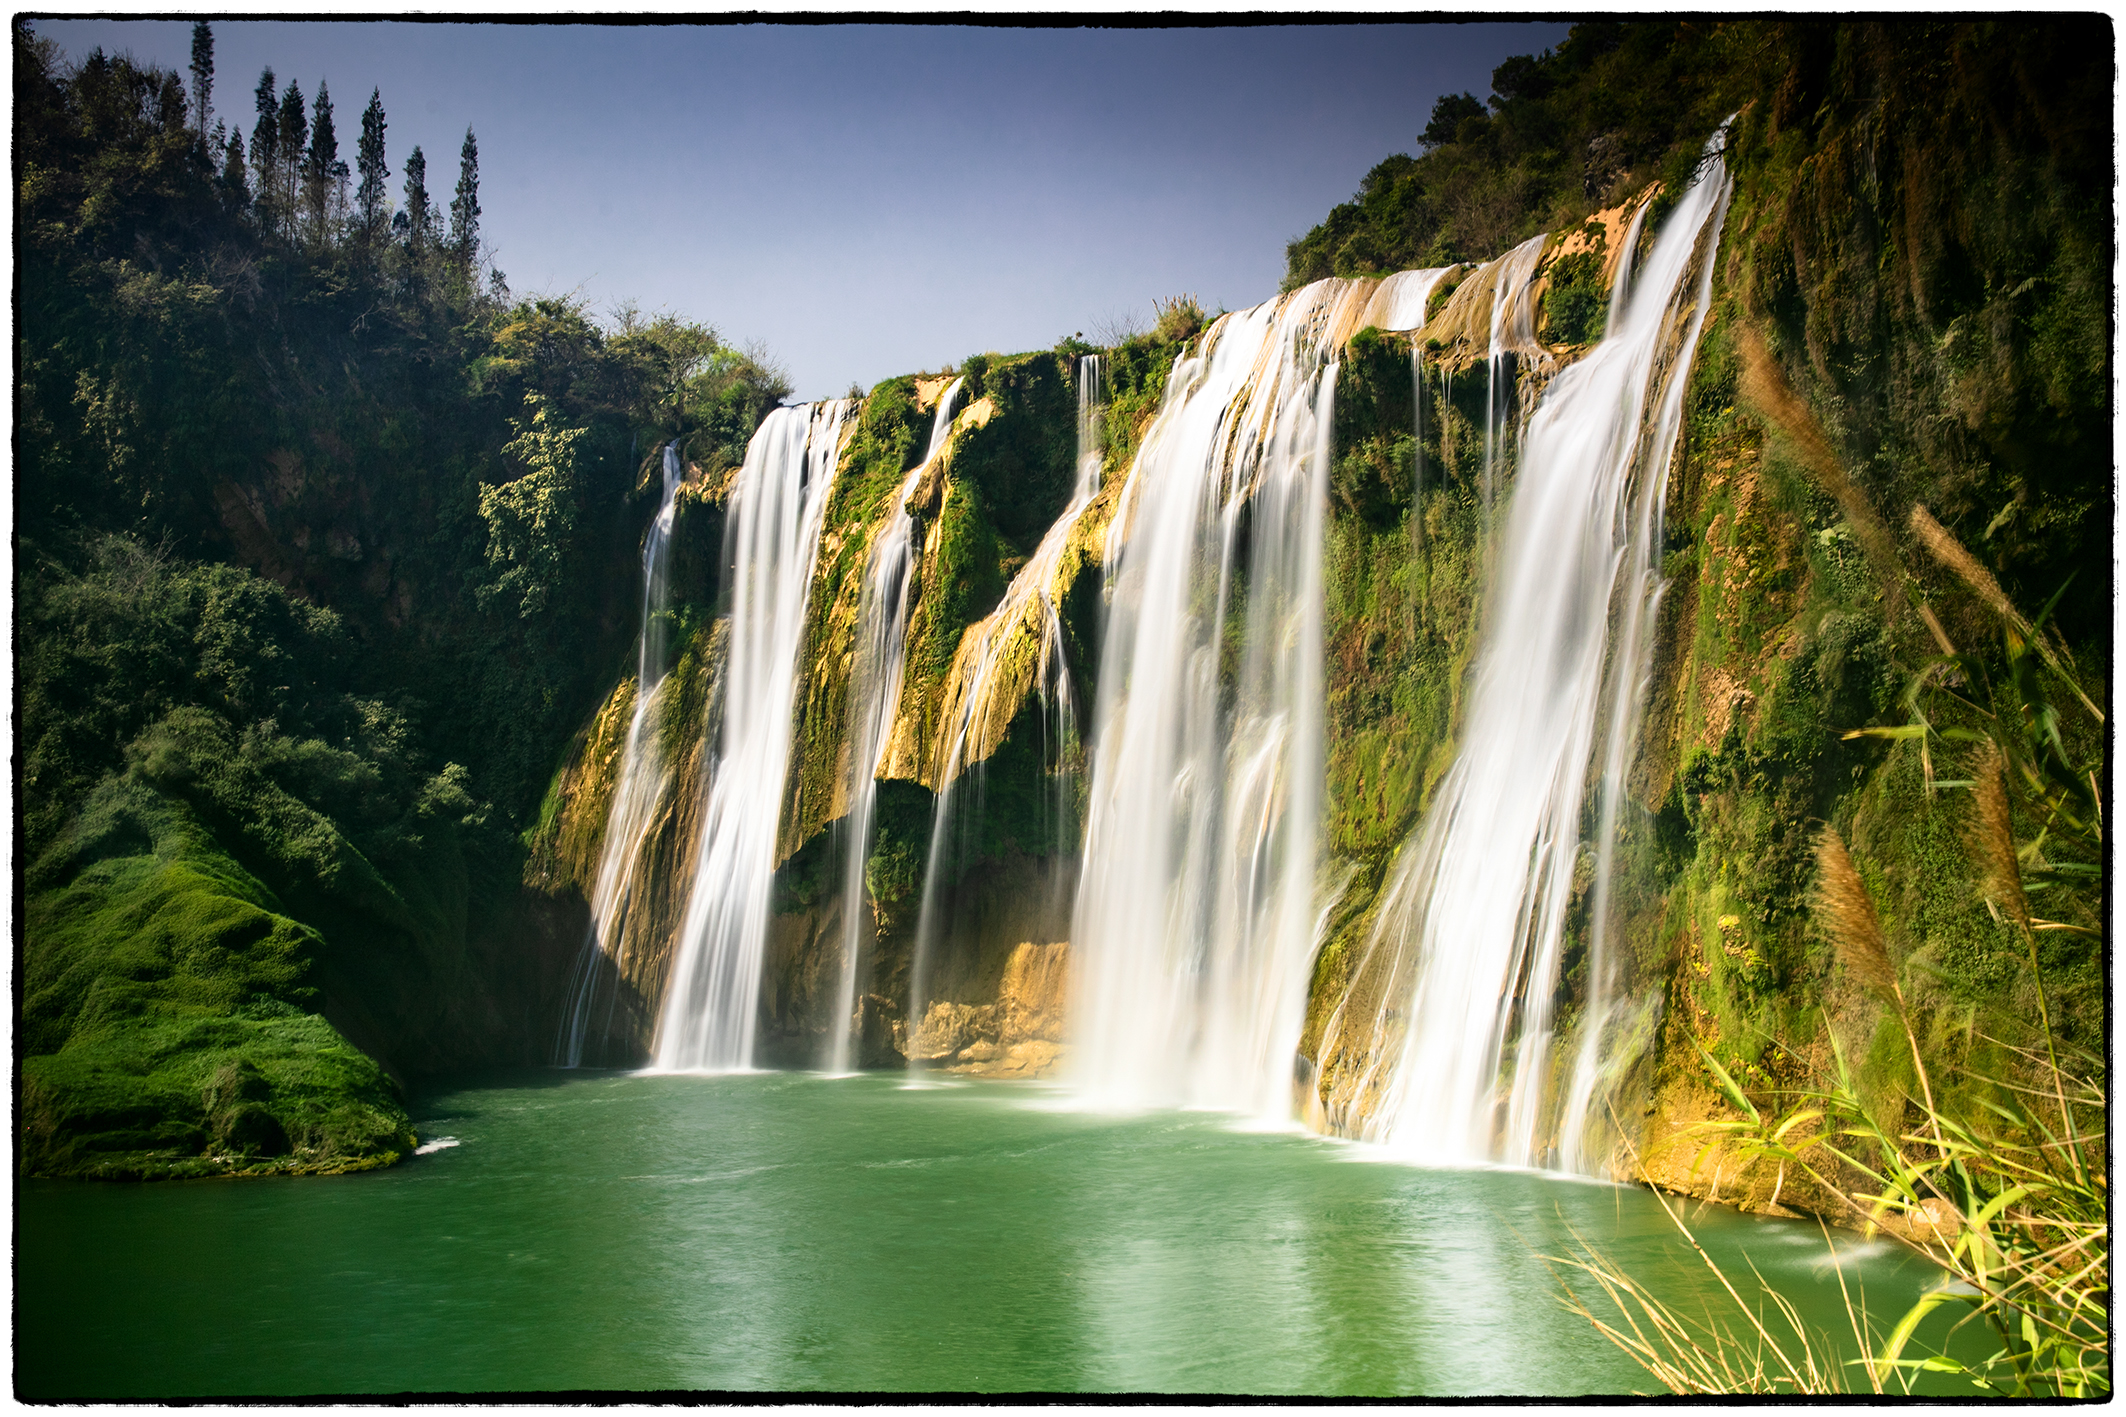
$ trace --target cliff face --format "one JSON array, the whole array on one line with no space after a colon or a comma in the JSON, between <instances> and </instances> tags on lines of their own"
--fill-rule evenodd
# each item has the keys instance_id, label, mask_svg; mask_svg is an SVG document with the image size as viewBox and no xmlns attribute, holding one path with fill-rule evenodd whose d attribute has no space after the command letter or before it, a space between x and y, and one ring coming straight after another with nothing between
<instances>
[{"instance_id":1,"label":"cliff face","mask_svg":"<svg viewBox=\"0 0 2126 1417\"><path fill-rule=\"evenodd\" d=\"M1665 493L1661 596L1606 903L1630 1011L1603 1149L1612 1168L1754 1204L1809 1204L1806 1193L1679 1138L1723 1108L1701 1058L1762 1089L1848 1061L1875 1097L1911 1086L1902 1030L1840 960L1809 909L1822 825L1851 843L1939 1078L2011 1071L2036 1003L2023 945L1986 903L1964 787L1986 743L2007 750L2026 871L2046 889L2039 961L2062 1036L2096 1046L2103 1006L2100 813L2073 785L2101 762L2108 667L2108 27L2075 19L1952 25L1588 25L1422 158L1393 158L1292 253L1292 281L1447 265L1418 338L1361 328L1341 352L1325 552L1326 783L1320 937L1301 1042L1300 1112L1326 1128L1350 1123L1319 1103L1326 1016L1351 992L1388 872L1455 760L1487 613L1485 534L1516 489L1513 438L1496 436L1492 520L1484 515L1486 423L1513 420L1598 339L1636 214L1656 224L1723 116L1734 184ZM393 1077L550 1056L576 984L593 998L586 1063L634 1064L646 1055L694 862L727 634L722 534L732 472L773 381L694 362L674 330L606 336L554 302L427 309L399 291L389 338L357 337L363 278L267 250L249 276L176 247L136 264L83 216L106 207L65 189L68 100L26 69L23 321L50 336L25 362L23 413L24 1164L34 1171L118 1175L375 1165L411 1144ZM1040 1075L1062 1060L1086 753L1041 699L1049 645L1084 707L1100 669L1104 558L1119 493L1195 322L1178 307L1156 332L1103 352L1101 489L1038 569L1055 635L1015 586L1074 490L1081 347L971 358L944 451L913 489L945 373L890 379L868 393L842 447L809 603L760 1013L762 1062L813 1067L846 1023L861 1061ZM635 545L657 448L676 436L688 466L675 507L671 675L653 710L669 784L645 830L636 900L608 954L581 953L634 693ZM902 691L892 710L867 857L853 1017L839 1019L850 696L863 565L897 501L917 522ZM1555 1017L1568 1045L1585 1013L1592 857L1573 876ZM565 538L513 542L504 487L559 492ZM1530 276L1498 323L1523 331L1492 387L1492 265L1520 251ZM926 1016L906 1018L925 881L937 891ZM564 468L531 436L541 399L582 436ZM937 794L952 783L956 828L931 861ZM184 145L146 130L147 172ZM656 404L682 365L691 404ZM296 308L328 314L275 345ZM95 328L133 353L96 354Z\"/></svg>"},{"instance_id":2,"label":"cliff face","mask_svg":"<svg viewBox=\"0 0 2126 1417\"><path fill-rule=\"evenodd\" d=\"M2101 209L2092 140L2032 75L2063 61L2057 33L1941 30L1937 57L1915 68L1889 31L1861 28L1804 43L1791 69L1739 104L1726 158L1736 180L1667 484L1660 608L1607 907L1632 1011L1603 1145L1615 1170L1762 1205L1780 1183L1675 1139L1720 1109L1700 1049L1755 1087L1828 1066L1834 1041L1876 1092L1909 1085L1893 1020L1846 972L1810 915L1816 831L1829 822L1852 842L1912 988L1938 1075L1996 1064L2028 1033L2031 981L2010 931L1988 913L1967 839L1968 799L1953 790L1989 714L2013 715L2005 686L1984 702L1929 667L1950 644L2006 679L1995 596L2031 615L2072 573L2104 581L2100 534L2083 517L2103 500ZM1025 1026L1021 960L1064 968L1073 860L1068 842L1034 825L1064 763L1030 743L1042 725L1024 674L978 735L987 793L967 849L952 862L937 1002L922 1021L903 1018L912 931L956 662L1063 500L1074 373L1062 352L970 361L968 399L940 468L910 499L924 533L905 684L884 766L859 1008L864 1062L992 1065L1023 1043L1066 1040L1067 1020ZM1494 283L1480 266L1459 266L1434 287L1416 387L1409 339L1369 328L1350 339L1338 377L1325 614L1328 703L1325 925L1300 1052L1315 1067L1324 1016L1348 993L1388 866L1455 758L1468 673L1485 623L1481 482ZM885 496L916 461L925 405L944 380L916 376L874 390L845 458L821 561L763 1022L775 1062L815 1062L825 1046L841 933L835 821L847 807L845 708L855 604L851 579ZM1606 173L1608 199L1542 241L1525 294L1531 342L1506 364L1517 411L1597 339L1633 214L1670 200L1651 163ZM1078 683L1096 674L1102 546L1113 493L1153 412L1173 344L1112 350L1106 485L1054 578ZM2101 958L2086 934L2048 934L2043 965L2063 1036L2093 1043L2101 1024ZM1565 1053L1585 999L1592 860L1575 877L1557 1016ZM2110 652L2102 617L2057 611L2048 631L2086 684L2102 683ZM1999 577L1987 593L1913 519L1917 502ZM2063 758L2092 761L2102 724L2060 693ZM2091 893L2060 896L2061 924L2100 929ZM1497 468L1502 506L1515 485L1510 448ZM1036 1047L1012 1068L1033 1073L1051 1060ZM1924 712L1933 738L1904 729Z\"/></svg>"},{"instance_id":3,"label":"cliff face","mask_svg":"<svg viewBox=\"0 0 2126 1417\"><path fill-rule=\"evenodd\" d=\"M513 300L500 282L417 242L294 219L209 159L178 78L99 53L72 67L22 25L13 34L21 366L15 506L24 1169L32 1173L127 1176L344 1168L385 1162L411 1145L400 1082L468 1066L544 1059L587 919L581 901L525 892L523 830L574 729L610 689L634 632L643 449L677 436L698 463L721 468L783 391L769 372L678 320L634 321L606 332L567 300Z\"/></svg>"}]
</instances>

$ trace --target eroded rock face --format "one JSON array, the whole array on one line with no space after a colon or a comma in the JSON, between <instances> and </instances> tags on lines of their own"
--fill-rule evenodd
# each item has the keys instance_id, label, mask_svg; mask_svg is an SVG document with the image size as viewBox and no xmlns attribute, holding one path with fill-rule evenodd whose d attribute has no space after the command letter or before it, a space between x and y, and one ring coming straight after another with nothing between
<instances>
[{"instance_id":1,"label":"eroded rock face","mask_svg":"<svg viewBox=\"0 0 2126 1417\"><path fill-rule=\"evenodd\" d=\"M932 1004L906 1049L909 1059L957 1073L981 1076L1038 1077L1052 1073L1066 1052L1063 1034L1068 983L1068 944L1022 942L1007 957L994 1001L976 1004L941 1001Z\"/></svg>"},{"instance_id":2,"label":"eroded rock face","mask_svg":"<svg viewBox=\"0 0 2126 1417\"><path fill-rule=\"evenodd\" d=\"M922 1062L957 1060L983 1042L993 1042L997 1031L995 1005L970 1005L938 1000L932 1004L914 1034L906 1051L911 1060Z\"/></svg>"}]
</instances>

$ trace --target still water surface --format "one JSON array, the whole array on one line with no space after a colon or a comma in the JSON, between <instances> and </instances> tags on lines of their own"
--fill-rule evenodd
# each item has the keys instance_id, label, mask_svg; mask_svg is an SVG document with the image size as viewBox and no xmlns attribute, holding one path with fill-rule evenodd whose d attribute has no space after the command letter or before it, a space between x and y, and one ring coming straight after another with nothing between
<instances>
[{"instance_id":1,"label":"still water surface","mask_svg":"<svg viewBox=\"0 0 2126 1417\"><path fill-rule=\"evenodd\" d=\"M762 1074L718 1078L532 1073L428 1096L416 1110L423 1140L458 1142L377 1174L136 1186L27 1182L17 1188L17 1392L29 1399L567 1390L1084 1391L1298 1394L1572 1394L1648 1390L1647 1376L1558 1303L1559 1280L1540 1256L1565 1252L1576 1229L1690 1314L1703 1313L1713 1282L1646 1193L1519 1172L1423 1169L1379 1160L1368 1148L1187 1112L1121 1117L1071 1110L1066 1094L1023 1082L906 1088L899 1077ZM1836 1276L1817 1227L1701 1209L1694 1218L1719 1259L1749 1259L1825 1330L1846 1327ZM1864 1285L1870 1311L1894 1318L1935 1275L1923 1265L1841 1234L1848 1284Z\"/></svg>"}]
</instances>

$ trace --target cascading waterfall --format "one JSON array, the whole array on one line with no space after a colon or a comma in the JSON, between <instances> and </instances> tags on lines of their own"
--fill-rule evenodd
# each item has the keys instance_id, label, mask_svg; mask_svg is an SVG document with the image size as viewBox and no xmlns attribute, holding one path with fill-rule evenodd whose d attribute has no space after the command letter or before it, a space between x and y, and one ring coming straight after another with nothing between
<instances>
[{"instance_id":1,"label":"cascading waterfall","mask_svg":"<svg viewBox=\"0 0 2126 1417\"><path fill-rule=\"evenodd\" d=\"M1540 234L1512 249L1492 264L1493 277L1488 358L1487 408L1481 489L1488 538L1489 520L1496 492L1496 451L1510 397L1502 397L1500 383L1507 361L1524 356L1548 357L1534 338L1534 303L1530 286L1548 237Z\"/></svg>"},{"instance_id":2,"label":"cascading waterfall","mask_svg":"<svg viewBox=\"0 0 2126 1417\"><path fill-rule=\"evenodd\" d=\"M1630 1057L1624 1041L1643 1033L1660 1008L1657 994L1622 1009L1616 996L1617 972L1609 941L1610 905L1618 819L1632 747L1636 744L1650 666L1650 631L1665 587L1653 562L1664 518L1668 460L1679 430L1692 353L1704 318L1713 262L1710 248L1702 259L1698 287L1682 349L1684 364L1667 382L1646 449L1661 459L1660 470L1632 503L1634 520L1620 577L1609 686L1611 696L1603 733L1595 870L1587 918L1587 999L1577 1030L1577 1049L1560 1117L1555 1162L1565 1169L1592 1173L1604 1160L1587 1143L1595 1096L1615 1080L1613 1060ZM1633 215L1622 249L1606 328L1620 330L1622 314L1629 308L1631 266L1651 201L1643 201ZM1728 192L1723 171L1717 209L1707 227L1716 246L1724 219ZM1725 126L1708 150L1724 142Z\"/></svg>"},{"instance_id":3,"label":"cascading waterfall","mask_svg":"<svg viewBox=\"0 0 2126 1417\"><path fill-rule=\"evenodd\" d=\"M1287 1115L1310 958L1319 934L1314 883L1323 771L1322 549L1337 350L1372 309L1375 285L1327 279L1253 309L1222 316L1170 372L1164 402L1133 464L1109 533L1106 573L1112 596L1095 711L1086 842L1073 924L1074 1082L1096 1102L1211 1104L1271 1116Z\"/></svg>"},{"instance_id":4,"label":"cascading waterfall","mask_svg":"<svg viewBox=\"0 0 2126 1417\"><path fill-rule=\"evenodd\" d=\"M585 1039L599 986L614 969L621 935L635 887L637 866L671 779L656 733L658 701L668 669L665 617L668 604L666 562L682 470L675 444L667 443L662 454L663 489L659 509L646 535L643 552L643 606L634 707L623 748L591 900L591 927L574 976L556 1050L556 1062L572 1068L581 1066ZM607 1013L613 1008L619 990L607 990Z\"/></svg>"},{"instance_id":5,"label":"cascading waterfall","mask_svg":"<svg viewBox=\"0 0 2126 1417\"><path fill-rule=\"evenodd\" d=\"M1423 538L1423 499L1425 480L1423 441L1423 343L1416 336L1424 326L1431 292L1443 277L1459 267L1452 266L1433 269L1399 272L1383 281L1381 290L1375 297L1375 309L1386 308L1377 323L1382 329L1410 333L1415 444L1413 449L1414 525L1420 542Z\"/></svg>"},{"instance_id":6,"label":"cascading waterfall","mask_svg":"<svg viewBox=\"0 0 2126 1417\"><path fill-rule=\"evenodd\" d=\"M733 1071L750 1066L777 837L792 747L794 697L807 608L825 506L831 491L850 400L771 410L752 438L731 499L726 535L732 604L720 743L712 764L696 866L658 1029L653 1065L660 1071Z\"/></svg>"},{"instance_id":7,"label":"cascading waterfall","mask_svg":"<svg viewBox=\"0 0 2126 1417\"><path fill-rule=\"evenodd\" d=\"M1652 205L1652 189L1638 203L1626 232L1613 285L1605 332L1615 329L1618 316L1625 306L1631 290L1633 261L1644 221Z\"/></svg>"},{"instance_id":8,"label":"cascading waterfall","mask_svg":"<svg viewBox=\"0 0 2126 1417\"><path fill-rule=\"evenodd\" d=\"M855 983L865 921L869 918L865 882L877 788L876 774L901 696L905 652L909 578L920 551L918 522L905 505L947 441L954 408L965 382L956 378L940 395L925 456L895 492L879 534L871 546L860 599L855 654L848 700L849 810L843 824L845 856L842 902L843 937L842 968L828 1067L835 1074L848 1072L855 1025Z\"/></svg>"},{"instance_id":9,"label":"cascading waterfall","mask_svg":"<svg viewBox=\"0 0 2126 1417\"><path fill-rule=\"evenodd\" d=\"M1665 484L1729 189L1716 138L1698 178L1679 201L1603 342L1555 380L1530 418L1458 760L1390 876L1367 955L1326 1030L1322 1054L1357 1048L1365 1069L1325 1086L1320 1098L1332 1121L1372 1139L1444 1158L1587 1166L1584 1135L1596 1079L1575 1077L1564 1090L1556 1149L1543 1145L1541 1125L1556 991L1588 770L1599 737L1606 744L1599 832L1611 834L1643 679ZM1581 1028L1599 1034L1610 1015L1607 946L1597 934L1589 971L1596 995ZM1596 1070L1600 1050L1584 1038L1575 1069Z\"/></svg>"},{"instance_id":10,"label":"cascading waterfall","mask_svg":"<svg viewBox=\"0 0 2126 1417\"><path fill-rule=\"evenodd\" d=\"M936 772L938 787L911 968L908 1018L917 1032L926 1014L929 965L939 929L941 883L953 854L949 849L960 780L971 768L977 771L1007 727L1009 707L1023 700L1023 683L1007 684L1015 650L1028 640L1033 647L1032 686L1040 701L1044 723L1053 725L1054 752L1060 760L1071 752L1077 735L1076 699L1065 660L1062 626L1052 585L1073 529L1100 491L1102 454L1100 423L1101 358L1087 354L1078 360L1076 475L1072 496L1023 567L1014 576L995 610L965 632L948 676L941 717L942 744ZM1059 827L1069 804L1069 783L1060 781L1055 805ZM917 1040L911 1033L911 1064Z\"/></svg>"}]
</instances>

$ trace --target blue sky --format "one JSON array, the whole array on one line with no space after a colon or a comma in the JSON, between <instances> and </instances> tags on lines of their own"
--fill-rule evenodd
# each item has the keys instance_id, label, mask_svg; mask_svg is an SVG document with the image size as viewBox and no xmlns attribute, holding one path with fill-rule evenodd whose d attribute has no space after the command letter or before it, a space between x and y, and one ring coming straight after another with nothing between
<instances>
[{"instance_id":1,"label":"blue sky","mask_svg":"<svg viewBox=\"0 0 2126 1417\"><path fill-rule=\"evenodd\" d=\"M1468 89L1483 97L1499 60L1557 44L1568 27L1557 23L1032 29L915 25L588 25L223 21L216 24L216 113L252 125L252 90L264 65L310 94L329 81L343 153L350 154L371 87L382 89L394 183L416 142L429 157L430 187L447 201L467 125L479 133L484 234L517 293L577 294L601 315L623 300L705 321L734 343L760 342L790 370L799 397L818 398L981 351L1038 348L1131 314L1146 321L1154 298L1190 291L1211 308L1248 306L1276 292L1286 241L1307 231L1386 154L1411 150L1438 94ZM38 21L73 58L99 45L185 71L190 63L190 21Z\"/></svg>"}]
</instances>

